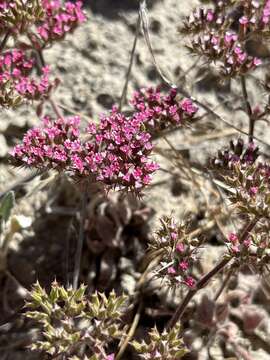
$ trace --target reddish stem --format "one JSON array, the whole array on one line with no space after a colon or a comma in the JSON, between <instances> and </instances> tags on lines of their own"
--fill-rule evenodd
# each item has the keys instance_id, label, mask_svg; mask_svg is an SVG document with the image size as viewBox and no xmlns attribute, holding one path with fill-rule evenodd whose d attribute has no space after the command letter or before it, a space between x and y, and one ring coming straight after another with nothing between
<instances>
[{"instance_id":1,"label":"reddish stem","mask_svg":"<svg viewBox=\"0 0 270 360\"><path fill-rule=\"evenodd\" d=\"M222 270L223 270L226 265L233 259L228 257L223 259L211 270L200 279L197 283L195 288L189 290L185 297L176 310L176 311L169 322L166 328L171 328L175 326L177 322L181 319L188 305L197 292L201 289L205 287L212 278ZM241 242L245 239L256 224L258 220L257 218L254 218L244 229L239 239Z\"/></svg>"}]
</instances>

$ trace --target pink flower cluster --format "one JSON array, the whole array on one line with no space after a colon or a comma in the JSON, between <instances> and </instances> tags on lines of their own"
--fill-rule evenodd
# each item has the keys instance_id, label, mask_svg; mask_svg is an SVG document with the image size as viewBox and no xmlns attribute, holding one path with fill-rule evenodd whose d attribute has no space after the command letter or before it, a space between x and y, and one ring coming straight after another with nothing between
<instances>
[{"instance_id":1,"label":"pink flower cluster","mask_svg":"<svg viewBox=\"0 0 270 360\"><path fill-rule=\"evenodd\" d=\"M263 30L269 31L270 9L270 1L268 0L261 1L253 0L248 0L245 5L244 10L244 14L239 20L242 30L245 34L251 31L265 31Z\"/></svg>"},{"instance_id":2,"label":"pink flower cluster","mask_svg":"<svg viewBox=\"0 0 270 360\"><path fill-rule=\"evenodd\" d=\"M82 9L82 2L80 1L73 2L69 1L65 2L60 0L26 0L8 1L0 0L0 33L4 33L8 31L10 35L17 35L27 31L34 45L39 48L44 47L46 44L55 40L61 40L68 32L72 32L77 26L86 20L86 17Z\"/></svg>"},{"instance_id":3,"label":"pink flower cluster","mask_svg":"<svg viewBox=\"0 0 270 360\"><path fill-rule=\"evenodd\" d=\"M261 19L262 23L266 25L269 24L270 18L270 0L267 0L263 9L262 17Z\"/></svg>"},{"instance_id":4,"label":"pink flower cluster","mask_svg":"<svg viewBox=\"0 0 270 360\"><path fill-rule=\"evenodd\" d=\"M44 14L41 1L39 0L18 0L14 1L10 0L0 0L0 33L6 33L7 31L11 34L18 34L30 29L30 26L36 22L41 20Z\"/></svg>"},{"instance_id":5,"label":"pink flower cluster","mask_svg":"<svg viewBox=\"0 0 270 360\"><path fill-rule=\"evenodd\" d=\"M223 75L228 76L234 76L238 74L244 74L253 69L254 69L262 63L260 59L256 57L250 56L247 53L243 48L242 43L238 41L238 37L237 34L231 31L227 31L224 35L220 35L212 30L211 32L203 35L192 41L192 48L195 52L203 55L208 57L212 61L216 61L218 60L222 62L222 71Z\"/></svg>"},{"instance_id":6,"label":"pink flower cluster","mask_svg":"<svg viewBox=\"0 0 270 360\"><path fill-rule=\"evenodd\" d=\"M75 3L68 1L62 6L62 1L58 0L42 0L42 3L45 10L45 17L41 24L37 27L37 31L41 38L45 43L61 39L69 32L72 32L78 25L86 20L86 17L82 9L82 1L76 1Z\"/></svg>"},{"instance_id":7,"label":"pink flower cluster","mask_svg":"<svg viewBox=\"0 0 270 360\"><path fill-rule=\"evenodd\" d=\"M228 238L228 244L230 253L237 256L241 254L242 256L248 254L248 250L252 242L252 238L250 236L245 239L242 241L241 242L237 234L233 233L231 233Z\"/></svg>"},{"instance_id":8,"label":"pink flower cluster","mask_svg":"<svg viewBox=\"0 0 270 360\"><path fill-rule=\"evenodd\" d=\"M94 142L86 143L88 155L85 159L87 166L91 173L97 173L97 180L104 182L105 184L118 186L120 189L128 187L135 190L139 190L150 183L151 179L151 174L159 168L157 164L149 160L149 156L152 151L151 135L147 131L143 130L143 123L135 114L132 118L127 118L114 107L110 115L101 117L100 125L96 126L93 124L88 125L88 131L94 138Z\"/></svg>"},{"instance_id":9,"label":"pink flower cluster","mask_svg":"<svg viewBox=\"0 0 270 360\"><path fill-rule=\"evenodd\" d=\"M194 34L198 33L204 30L209 28L210 26L217 27L224 22L224 16L220 15L218 11L210 9L200 8L196 8L191 15L186 18L183 28L181 30L182 32L187 34L191 32Z\"/></svg>"},{"instance_id":10,"label":"pink flower cluster","mask_svg":"<svg viewBox=\"0 0 270 360\"><path fill-rule=\"evenodd\" d=\"M171 217L163 217L161 220L162 227L156 232L156 238L151 247L156 250L161 251L162 249L163 259L160 270L157 272L169 280L172 285L175 285L180 283L192 288L196 285L196 281L192 275L192 269L193 265L197 260L197 254L200 244L197 240L195 242L191 242L188 236L186 224L177 224L175 220Z\"/></svg>"},{"instance_id":11,"label":"pink flower cluster","mask_svg":"<svg viewBox=\"0 0 270 360\"><path fill-rule=\"evenodd\" d=\"M236 18L240 26L239 30L239 34L241 38L248 32L253 31L260 31L267 30L267 25L269 24L270 16L270 1L268 0L261 1L255 0L240 0L237 8L238 12L236 17L236 11L235 2L222 1L216 2L214 9L198 8L185 20L183 31L186 33L197 33L206 30L220 29L221 31L228 30L228 28Z\"/></svg>"},{"instance_id":12,"label":"pink flower cluster","mask_svg":"<svg viewBox=\"0 0 270 360\"><path fill-rule=\"evenodd\" d=\"M160 88L151 88L142 89L135 92L132 101L131 99L131 104L137 112L136 116L148 126L157 130L163 129L168 126L182 124L186 120L191 119L198 110L198 109L189 98L179 100L177 98L177 89L171 89L168 95L163 95L160 90Z\"/></svg>"},{"instance_id":13,"label":"pink flower cluster","mask_svg":"<svg viewBox=\"0 0 270 360\"><path fill-rule=\"evenodd\" d=\"M149 159L153 148L150 139L150 134L142 129L142 123L135 118L127 118L114 107L109 116L103 116L99 124L90 123L86 131L87 136L91 135L91 139L85 142L81 140L82 135L79 130L80 118L75 117L53 120L47 117L44 120L44 127L31 129L24 136L22 144L15 146L11 154L15 165L24 165L42 169L54 169L69 172L73 176L80 179L88 177L90 181L99 181L110 187L137 192L150 183L152 174L158 169L158 165Z\"/></svg>"},{"instance_id":14,"label":"pink flower cluster","mask_svg":"<svg viewBox=\"0 0 270 360\"><path fill-rule=\"evenodd\" d=\"M43 120L43 127L29 129L23 138L23 143L15 146L11 153L14 158L14 163L20 165L25 165L37 168L43 170L52 168L61 171L68 169L72 166L71 161L73 154L77 154L82 147L79 138L79 132L80 117L69 117L71 118L53 120L46 116Z\"/></svg>"},{"instance_id":15,"label":"pink flower cluster","mask_svg":"<svg viewBox=\"0 0 270 360\"><path fill-rule=\"evenodd\" d=\"M266 233L264 228L258 228L254 234L248 234L246 238L242 239L236 234L234 233L229 234L227 244L230 256L234 257L240 264L247 265L251 265L256 268L259 272L263 272L265 265L269 263L270 257L270 241L268 233Z\"/></svg>"},{"instance_id":16,"label":"pink flower cluster","mask_svg":"<svg viewBox=\"0 0 270 360\"><path fill-rule=\"evenodd\" d=\"M191 269L193 264L196 259L195 252L196 254L196 248L182 242L179 242L176 246L174 253L174 264L168 268L168 275L174 278L190 288L193 288L196 284L195 279L190 275ZM173 236L174 232L170 235Z\"/></svg>"},{"instance_id":17,"label":"pink flower cluster","mask_svg":"<svg viewBox=\"0 0 270 360\"><path fill-rule=\"evenodd\" d=\"M47 66L42 69L42 74L41 78L37 80L31 77L30 74L32 72L34 64L34 59L27 57L26 53L19 49L15 49L6 52L0 56L0 86L1 92L0 101L0 105L6 107L18 105L23 99L33 100L37 100L47 95L55 84L49 82L49 69Z\"/></svg>"}]
</instances>

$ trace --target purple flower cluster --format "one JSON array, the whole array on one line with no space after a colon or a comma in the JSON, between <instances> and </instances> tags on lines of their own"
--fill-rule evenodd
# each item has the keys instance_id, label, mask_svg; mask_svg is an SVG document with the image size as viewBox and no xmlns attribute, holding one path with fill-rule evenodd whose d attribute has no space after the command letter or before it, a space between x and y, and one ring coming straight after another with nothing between
<instances>
[{"instance_id":1,"label":"purple flower cluster","mask_svg":"<svg viewBox=\"0 0 270 360\"><path fill-rule=\"evenodd\" d=\"M160 90L160 88L151 88L142 89L135 92L131 101L131 104L137 112L136 116L148 126L157 130L163 129L171 125L175 126L181 124L186 120L191 119L196 113L198 109L189 98L178 100L177 97L177 89L171 89L168 95L163 95Z\"/></svg>"},{"instance_id":2,"label":"purple flower cluster","mask_svg":"<svg viewBox=\"0 0 270 360\"><path fill-rule=\"evenodd\" d=\"M27 31L35 44L41 46L40 41L42 41L43 45L54 40L62 39L68 32L72 32L78 25L86 20L86 17L82 9L82 1L71 2L69 1L65 2L60 0L28 0L6 1L0 0L0 33L3 32L9 31L11 35L16 35Z\"/></svg>"},{"instance_id":3,"label":"purple flower cluster","mask_svg":"<svg viewBox=\"0 0 270 360\"><path fill-rule=\"evenodd\" d=\"M42 4L45 11L45 15L44 19L41 24L37 27L37 31L41 38L45 43L53 41L62 39L68 32L72 32L78 25L86 20L86 17L82 9L82 1L76 1L75 3L68 1L62 6L62 1L58 0L42 0Z\"/></svg>"},{"instance_id":4,"label":"purple flower cluster","mask_svg":"<svg viewBox=\"0 0 270 360\"><path fill-rule=\"evenodd\" d=\"M0 87L1 91L0 100L0 105L5 106L3 107L15 106L21 103L23 99L34 100L38 100L47 95L55 84L49 82L49 67L45 66L42 70L42 76L37 80L31 77L30 74L33 70L34 62L34 58L27 57L26 53L19 49L15 49L6 52L0 56Z\"/></svg>"},{"instance_id":5,"label":"purple flower cluster","mask_svg":"<svg viewBox=\"0 0 270 360\"><path fill-rule=\"evenodd\" d=\"M270 168L269 164L258 161L259 151L258 147L251 141L246 147L241 139L240 139L235 143L231 141L229 150L219 151L218 156L211 161L212 168L216 174L231 190L229 193L229 199L235 206L241 214L247 216L256 215L258 219L263 218L269 218L270 214Z\"/></svg>"},{"instance_id":6,"label":"purple flower cluster","mask_svg":"<svg viewBox=\"0 0 270 360\"><path fill-rule=\"evenodd\" d=\"M250 142L245 146L244 142L240 137L236 142L230 141L230 147L222 151L218 150L218 156L211 160L211 165L219 170L224 170L225 172L233 168L237 164L241 164L242 167L246 167L251 165L255 162L259 155L259 150L257 146L256 146L254 142Z\"/></svg>"},{"instance_id":7,"label":"purple flower cluster","mask_svg":"<svg viewBox=\"0 0 270 360\"><path fill-rule=\"evenodd\" d=\"M217 33L212 31L197 38L192 41L192 49L196 52L203 55L208 57L212 61L216 61L218 60L222 62L222 73L226 76L234 76L238 74L244 74L253 69L254 69L262 63L260 59L256 57L248 56L247 52L244 49L242 43L238 41L238 37L237 34L231 31L227 31L224 35L220 35Z\"/></svg>"},{"instance_id":8,"label":"purple flower cluster","mask_svg":"<svg viewBox=\"0 0 270 360\"><path fill-rule=\"evenodd\" d=\"M55 120L45 117L43 121L43 128L30 129L23 138L23 143L15 146L11 154L16 165L22 165L34 167L38 169L53 169L67 172L78 179L87 178L92 181L99 181L110 187L137 192L150 183L152 174L158 169L158 165L149 159L152 151L151 136L144 128L141 121L135 118L127 118L114 107L109 116L102 116L99 125L90 122L86 132L90 140L83 142L81 133L79 129L80 121L79 117L62 118Z\"/></svg>"}]
</instances>

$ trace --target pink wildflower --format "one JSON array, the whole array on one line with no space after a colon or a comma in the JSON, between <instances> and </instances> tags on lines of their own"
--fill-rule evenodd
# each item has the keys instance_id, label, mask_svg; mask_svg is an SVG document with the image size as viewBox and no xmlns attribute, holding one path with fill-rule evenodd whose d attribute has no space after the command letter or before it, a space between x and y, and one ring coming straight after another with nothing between
<instances>
[{"instance_id":1,"label":"pink wildflower","mask_svg":"<svg viewBox=\"0 0 270 360\"><path fill-rule=\"evenodd\" d=\"M160 89L148 88L135 92L131 103L137 112L135 115L135 119L142 121L146 126L157 129L170 126L172 124L180 124L184 121L193 117L198 110L198 109L189 98L181 101L177 101L177 89L171 89L169 95L165 95L161 94Z\"/></svg>"},{"instance_id":2,"label":"pink wildflower","mask_svg":"<svg viewBox=\"0 0 270 360\"><path fill-rule=\"evenodd\" d=\"M6 100L0 104L3 106L12 106L12 101L17 98L31 100L37 100L47 96L55 84L49 82L49 68L47 66L42 69L42 75L38 80L30 76L35 62L33 58L28 57L26 53L19 49L14 49L4 53L0 57L0 85L1 91L5 96L1 97Z\"/></svg>"},{"instance_id":3,"label":"pink wildflower","mask_svg":"<svg viewBox=\"0 0 270 360\"><path fill-rule=\"evenodd\" d=\"M185 247L183 243L179 243L176 245L176 249L179 253L183 253L185 251Z\"/></svg>"},{"instance_id":4,"label":"pink wildflower","mask_svg":"<svg viewBox=\"0 0 270 360\"><path fill-rule=\"evenodd\" d=\"M82 9L82 1L77 1L74 3L67 1L63 7L59 1L47 0L42 0L43 6L45 10L45 17L41 24L38 26L37 31L39 35L44 42L50 42L56 40L62 39L68 32L72 32L78 25L86 20L86 17Z\"/></svg>"},{"instance_id":5,"label":"pink wildflower","mask_svg":"<svg viewBox=\"0 0 270 360\"><path fill-rule=\"evenodd\" d=\"M242 16L239 20L239 22L240 24L245 26L249 23L249 19L245 16Z\"/></svg>"},{"instance_id":6,"label":"pink wildflower","mask_svg":"<svg viewBox=\"0 0 270 360\"><path fill-rule=\"evenodd\" d=\"M189 265L187 261L181 261L179 264L179 268L184 271L186 271L188 269Z\"/></svg>"},{"instance_id":7,"label":"pink wildflower","mask_svg":"<svg viewBox=\"0 0 270 360\"><path fill-rule=\"evenodd\" d=\"M238 241L238 237L235 233L231 233L229 236L229 241L233 243L236 243Z\"/></svg>"},{"instance_id":8,"label":"pink wildflower","mask_svg":"<svg viewBox=\"0 0 270 360\"><path fill-rule=\"evenodd\" d=\"M175 268L171 266L172 267L169 267L167 271L169 275L175 275L176 273L176 272Z\"/></svg>"},{"instance_id":9,"label":"pink wildflower","mask_svg":"<svg viewBox=\"0 0 270 360\"><path fill-rule=\"evenodd\" d=\"M190 288L194 288L196 283L196 282L193 277L189 276L184 280L184 284L188 286Z\"/></svg>"},{"instance_id":10,"label":"pink wildflower","mask_svg":"<svg viewBox=\"0 0 270 360\"><path fill-rule=\"evenodd\" d=\"M48 117L44 117L44 127L29 130L23 140L23 144L16 146L11 153L16 163L43 169L53 168L59 171L66 171L79 178L90 177L94 181L102 181L106 186L138 192L151 182L151 175L158 169L158 165L149 159L153 148L150 141L151 135L144 130L140 121L133 121L133 118L127 118L114 107L109 116L102 116L99 125L89 124L87 131L92 136L90 140L83 143L81 139L81 134L79 128L80 120L77 116L53 120Z\"/></svg>"}]
</instances>

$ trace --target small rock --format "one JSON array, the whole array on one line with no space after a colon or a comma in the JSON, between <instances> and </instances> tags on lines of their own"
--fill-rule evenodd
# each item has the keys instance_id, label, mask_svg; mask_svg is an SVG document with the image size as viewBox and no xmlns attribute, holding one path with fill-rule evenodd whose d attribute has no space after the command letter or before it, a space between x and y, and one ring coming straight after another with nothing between
<instances>
[{"instance_id":1,"label":"small rock","mask_svg":"<svg viewBox=\"0 0 270 360\"><path fill-rule=\"evenodd\" d=\"M8 153L8 146L4 135L2 134L0 134L0 156L1 158L5 157Z\"/></svg>"},{"instance_id":2,"label":"small rock","mask_svg":"<svg viewBox=\"0 0 270 360\"><path fill-rule=\"evenodd\" d=\"M121 280L121 286L124 292L128 293L129 295L133 295L135 292L136 285L136 281L133 276L132 276L128 274L123 274Z\"/></svg>"},{"instance_id":3,"label":"small rock","mask_svg":"<svg viewBox=\"0 0 270 360\"><path fill-rule=\"evenodd\" d=\"M97 97L97 102L105 108L108 109L112 109L110 108L114 105L115 101L111 95L103 93L104 94L99 94Z\"/></svg>"},{"instance_id":4,"label":"small rock","mask_svg":"<svg viewBox=\"0 0 270 360\"><path fill-rule=\"evenodd\" d=\"M153 20L150 25L150 30L154 33L159 34L162 26L161 22L157 20Z\"/></svg>"}]
</instances>

